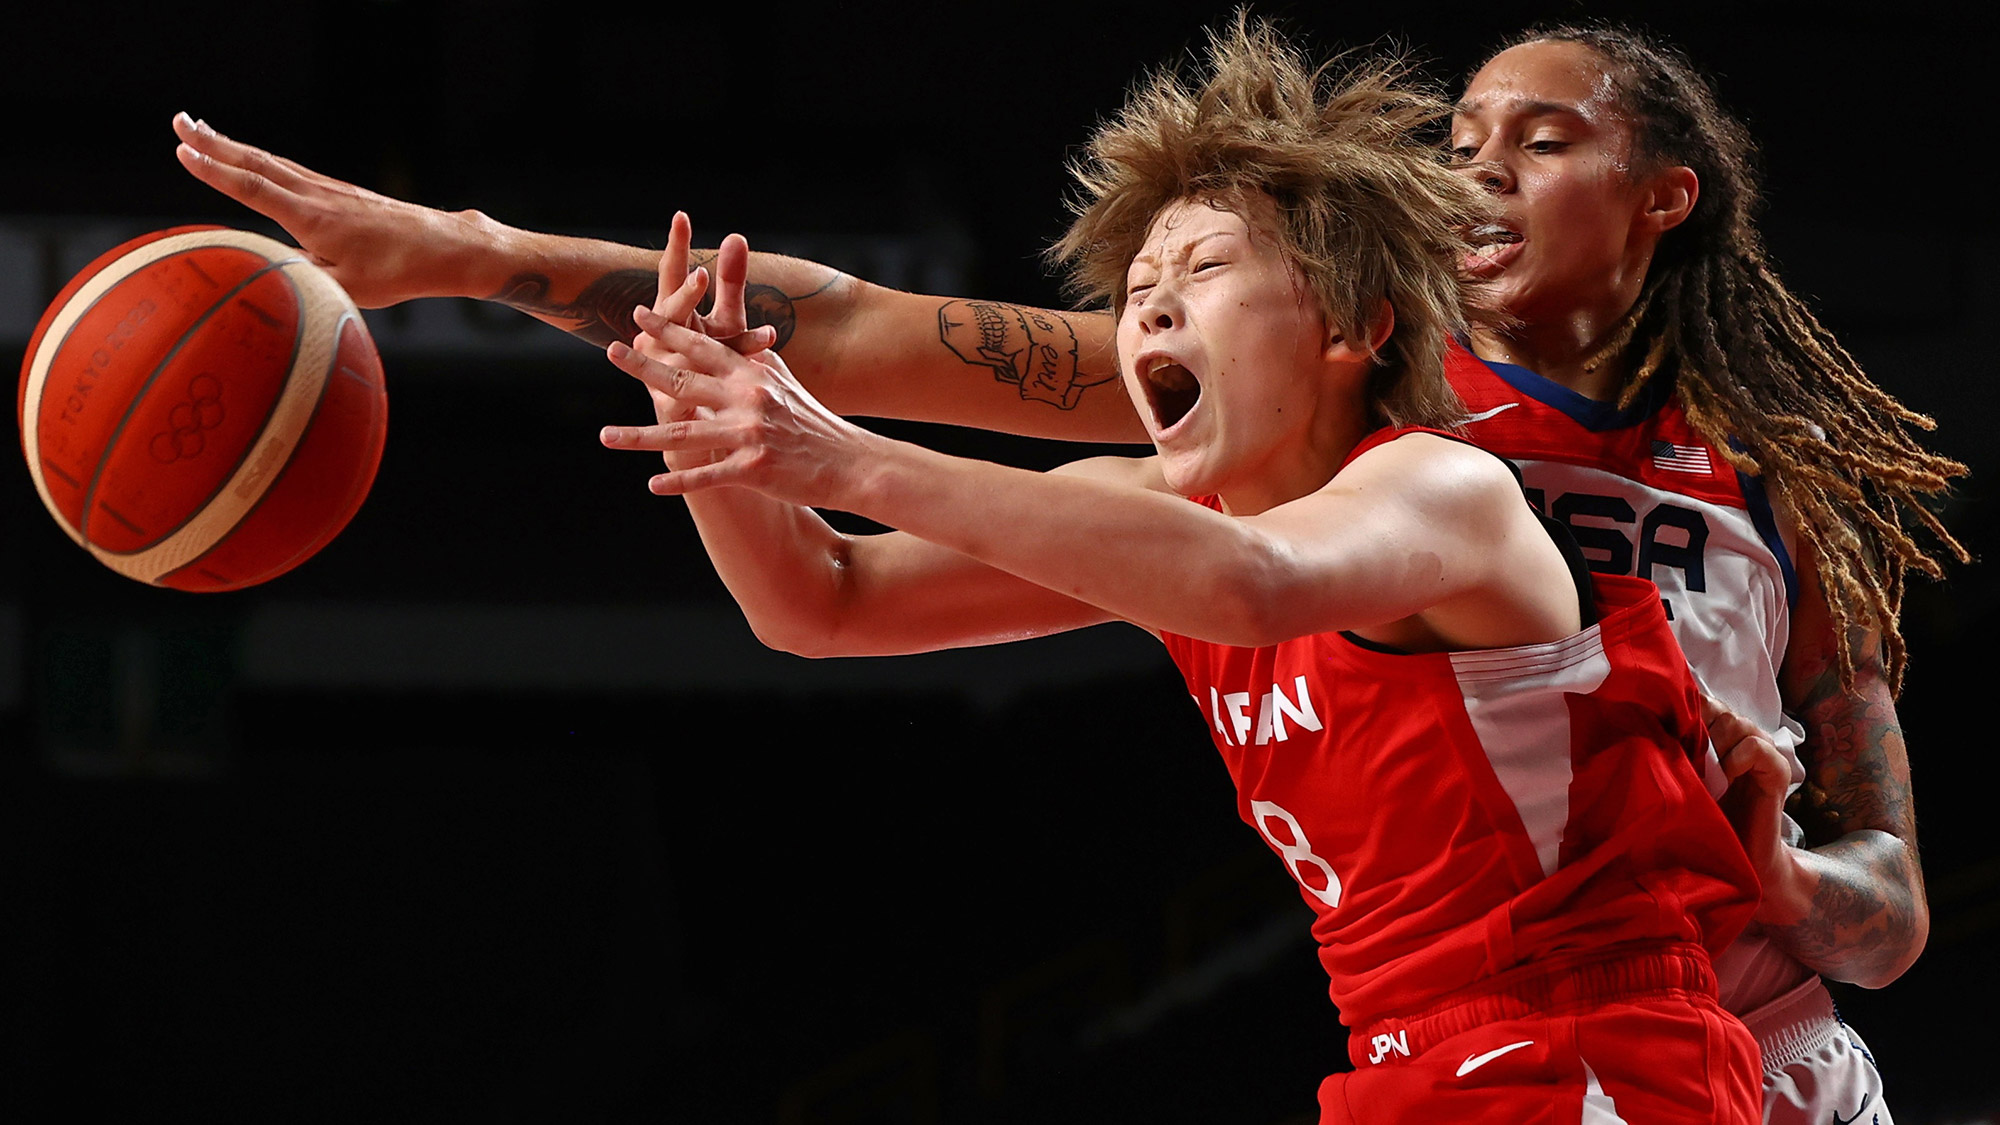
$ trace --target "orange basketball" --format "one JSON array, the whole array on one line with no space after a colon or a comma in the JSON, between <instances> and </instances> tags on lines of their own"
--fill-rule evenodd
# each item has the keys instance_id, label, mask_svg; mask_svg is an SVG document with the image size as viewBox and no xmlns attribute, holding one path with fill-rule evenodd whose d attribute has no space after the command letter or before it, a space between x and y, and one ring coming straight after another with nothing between
<instances>
[{"instance_id":1,"label":"orange basketball","mask_svg":"<svg viewBox=\"0 0 2000 1125\"><path fill-rule=\"evenodd\" d=\"M374 480L386 436L386 398L380 361L360 314L343 289L297 250L255 233L211 227L181 227L145 235L106 252L68 283L42 317L26 350L17 405L25 457L41 499L68 535L112 569L145 583L191 591L233 590L267 581L302 563L327 544L356 513Z\"/></svg>"}]
</instances>

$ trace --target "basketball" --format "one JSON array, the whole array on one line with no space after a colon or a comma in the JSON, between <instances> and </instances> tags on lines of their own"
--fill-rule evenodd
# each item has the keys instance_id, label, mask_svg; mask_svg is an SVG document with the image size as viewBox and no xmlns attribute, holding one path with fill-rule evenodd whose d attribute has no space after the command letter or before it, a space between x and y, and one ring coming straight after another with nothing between
<instances>
[{"instance_id":1,"label":"basketball","mask_svg":"<svg viewBox=\"0 0 2000 1125\"><path fill-rule=\"evenodd\" d=\"M42 501L68 535L112 570L141 582L185 591L216 592L252 586L288 572L327 545L355 515L373 483L385 442L387 404L379 356L357 308L339 284L295 249L252 232L212 227L180 227L144 235L105 252L69 282L43 314L25 350L17 407L25 458Z\"/></svg>"}]
</instances>

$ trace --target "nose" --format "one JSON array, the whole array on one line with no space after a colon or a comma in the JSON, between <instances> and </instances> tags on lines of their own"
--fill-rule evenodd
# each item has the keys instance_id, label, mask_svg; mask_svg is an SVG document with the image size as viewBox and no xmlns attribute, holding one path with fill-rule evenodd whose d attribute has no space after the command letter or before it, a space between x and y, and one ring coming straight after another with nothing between
<instances>
[{"instance_id":1,"label":"nose","mask_svg":"<svg viewBox=\"0 0 2000 1125\"><path fill-rule=\"evenodd\" d=\"M1514 190L1515 180L1512 170L1503 157L1496 140L1489 140L1473 158L1460 167L1461 173L1472 179L1493 194L1506 194Z\"/></svg>"},{"instance_id":2,"label":"nose","mask_svg":"<svg viewBox=\"0 0 2000 1125\"><path fill-rule=\"evenodd\" d=\"M1149 335L1174 328L1182 318L1177 288L1166 279L1162 279L1151 287L1140 306L1137 319L1142 335Z\"/></svg>"}]
</instances>

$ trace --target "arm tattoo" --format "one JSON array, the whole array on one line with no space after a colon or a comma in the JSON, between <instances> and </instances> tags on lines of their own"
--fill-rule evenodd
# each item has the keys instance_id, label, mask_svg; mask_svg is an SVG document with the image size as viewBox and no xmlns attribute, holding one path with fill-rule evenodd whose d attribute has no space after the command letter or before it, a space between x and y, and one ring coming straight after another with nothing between
<instances>
[{"instance_id":1,"label":"arm tattoo","mask_svg":"<svg viewBox=\"0 0 2000 1125\"><path fill-rule=\"evenodd\" d=\"M567 331L600 347L617 340L631 341L639 332L630 312L637 305L653 305L658 295L657 273L645 270L627 269L608 272L585 287L572 302L561 303L549 301L551 281L547 275L536 273L517 274L489 299L527 313L555 317L575 323Z\"/></svg>"},{"instance_id":2,"label":"arm tattoo","mask_svg":"<svg viewBox=\"0 0 2000 1125\"><path fill-rule=\"evenodd\" d=\"M1800 749L1809 774L1799 815L1820 876L1808 917L1779 936L1806 963L1836 976L1865 977L1898 961L1915 938L1923 882L1915 845L1915 818L1901 726L1881 671L1879 639L1859 630L1853 640L1857 676L1852 690L1841 690L1831 636L1805 645L1800 654L1806 689L1796 709L1807 735Z\"/></svg>"},{"instance_id":3,"label":"arm tattoo","mask_svg":"<svg viewBox=\"0 0 2000 1125\"><path fill-rule=\"evenodd\" d=\"M1905 760L1903 729L1881 673L1879 639L1859 629L1852 641L1856 662L1856 681L1851 691L1842 691L1831 645L1808 645L1803 666L1809 681L1796 710L1805 731L1803 750L1808 772L1808 844L1819 844L1856 830L1877 829L1905 839L1914 839L1915 823L1907 771L1896 767L1895 760Z\"/></svg>"},{"instance_id":4,"label":"arm tattoo","mask_svg":"<svg viewBox=\"0 0 2000 1125\"><path fill-rule=\"evenodd\" d=\"M795 303L819 294L832 285L833 281L829 281L808 293L794 297L771 285L753 282L745 282L745 302L746 330L771 325L776 331L776 340L772 350L782 351L791 338L797 326ZM713 293L703 298L697 311L705 315L713 308Z\"/></svg>"},{"instance_id":5,"label":"arm tattoo","mask_svg":"<svg viewBox=\"0 0 2000 1125\"><path fill-rule=\"evenodd\" d=\"M609 272L587 285L571 303L550 302L551 279L543 274L523 273L511 278L501 290L488 299L533 314L553 317L575 322L567 331L601 347L615 340L629 341L640 332L630 313L635 305L653 305L658 297L657 272L627 269ZM841 275L831 270L832 276L817 288L795 297L772 285L748 281L745 286L746 328L773 326L777 333L775 349L783 349L797 328L796 303L817 295L834 285ZM688 268L707 267L712 271L717 252L711 250L691 251ZM705 314L712 308L713 291L702 300L699 311Z\"/></svg>"},{"instance_id":6,"label":"arm tattoo","mask_svg":"<svg viewBox=\"0 0 2000 1125\"><path fill-rule=\"evenodd\" d=\"M1082 372L1078 366L1079 344L1074 328L1064 316L1043 310L983 301L950 300L939 307L940 340L966 364L991 368L996 380L1015 384L1022 399L1046 402L1064 410L1073 409L1086 388L1115 380L1117 372Z\"/></svg>"}]
</instances>

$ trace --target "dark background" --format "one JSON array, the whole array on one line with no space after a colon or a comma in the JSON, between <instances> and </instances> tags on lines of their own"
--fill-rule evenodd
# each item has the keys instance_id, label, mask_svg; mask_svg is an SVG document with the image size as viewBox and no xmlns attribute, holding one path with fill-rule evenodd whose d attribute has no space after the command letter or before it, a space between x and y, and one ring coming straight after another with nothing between
<instances>
[{"instance_id":1,"label":"dark background","mask_svg":"<svg viewBox=\"0 0 2000 1125\"><path fill-rule=\"evenodd\" d=\"M393 426L372 497L340 539L295 573L242 594L191 596L141 587L98 565L60 534L20 469L0 477L0 894L0 1106L59 1119L618 1118L853 1123L1148 1120L1276 1125L1309 1117L1315 1081L1344 1057L1295 890L1232 807L1229 783L1164 657L1131 629L930 658L812 663L760 651L725 598L677 505L645 493L646 466L596 445L598 425L640 418L637 392L589 348L507 313L439 305L373 317L388 373ZM126 236L188 221L271 229L180 172L167 120L179 108L337 176L439 207L479 207L513 224L657 243L675 207L711 238L731 228L890 283L1049 305L1061 299L1036 257L1062 227L1063 159L1139 70L1189 46L1222 7L600 6L379 0L275 7L54 5L12 24L0 84L14 129L0 184L0 353L17 360L34 317L70 272ZM1992 368L1983 349L1996 240L1987 197L1990 33L1950 7L1901 3L1840 24L1801 4L1451 5L1264 5L1325 48L1400 38L1453 81L1496 39L1537 18L1622 15L1685 45L1766 145L1771 247L1786 273L1885 387L1941 421L1934 442L1975 469L1944 512L1975 552L1992 541ZM1912 589L1905 617L1913 664L1901 708L1912 750L1935 921L1924 959L1888 991L1837 988L1842 1009L1876 1049L1904 1125L1974 1121L2000 1112L1991 1065L2000 864L1984 725L1996 583L1981 563ZM908 425L895 431L974 455L1045 466L1075 449Z\"/></svg>"}]
</instances>

